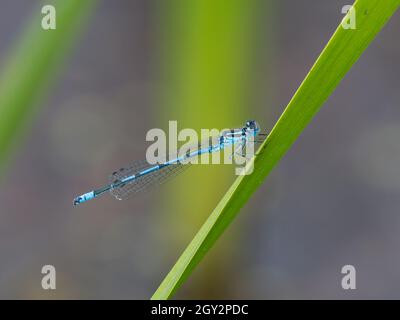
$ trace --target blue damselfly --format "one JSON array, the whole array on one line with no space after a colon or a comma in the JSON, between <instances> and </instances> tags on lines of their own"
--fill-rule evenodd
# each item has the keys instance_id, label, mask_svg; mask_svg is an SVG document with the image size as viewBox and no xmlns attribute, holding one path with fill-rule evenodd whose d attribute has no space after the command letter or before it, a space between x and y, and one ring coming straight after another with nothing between
<instances>
[{"instance_id":1,"label":"blue damselfly","mask_svg":"<svg viewBox=\"0 0 400 320\"><path fill-rule=\"evenodd\" d=\"M93 190L89 192L79 196L74 199L74 205L80 204L87 201L95 198L109 191L115 198L121 200L127 198L128 196L162 183L181 172L190 165L190 160L203 154L219 152L227 148L228 146L233 148L236 152L243 150L250 141L257 142L262 142L263 138L256 140L257 136L265 136L265 134L261 134L259 126L255 120L249 120L243 127L224 131L219 135L214 143L210 143L206 146L199 144L197 148L192 148L183 154L175 157L159 164L150 165L145 161L136 162L129 167L120 169L111 174L109 184L101 188Z\"/></svg>"}]
</instances>

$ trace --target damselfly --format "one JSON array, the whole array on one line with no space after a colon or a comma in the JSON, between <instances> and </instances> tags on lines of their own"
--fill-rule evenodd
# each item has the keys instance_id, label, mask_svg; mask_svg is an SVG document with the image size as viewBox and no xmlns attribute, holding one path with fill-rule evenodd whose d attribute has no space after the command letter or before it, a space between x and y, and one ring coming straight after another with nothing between
<instances>
[{"instance_id":1,"label":"damselfly","mask_svg":"<svg viewBox=\"0 0 400 320\"><path fill-rule=\"evenodd\" d=\"M202 154L219 152L231 146L236 152L244 149L250 141L259 142L263 142L263 137L257 141L256 137L266 135L260 133L260 128L256 121L250 119L243 127L224 131L217 138L215 143L211 143L205 147L199 143L198 148L188 150L182 155L170 159L160 164L150 165L145 161L136 162L129 167L120 169L111 174L109 184L101 188L93 190L89 192L79 196L74 199L74 205L80 204L87 201L95 198L109 191L116 199L121 200L128 197L128 196L162 183L181 172L188 167L192 158L201 156Z\"/></svg>"}]
</instances>

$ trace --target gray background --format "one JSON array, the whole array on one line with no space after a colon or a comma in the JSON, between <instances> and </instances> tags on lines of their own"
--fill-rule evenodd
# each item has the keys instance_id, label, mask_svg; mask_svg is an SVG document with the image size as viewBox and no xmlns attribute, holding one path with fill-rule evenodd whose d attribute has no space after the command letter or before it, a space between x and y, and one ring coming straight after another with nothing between
<instances>
[{"instance_id":1,"label":"gray background","mask_svg":"<svg viewBox=\"0 0 400 320\"><path fill-rule=\"evenodd\" d=\"M146 131L154 126L153 118L158 112L155 95L163 84L154 72L158 30L157 1L101 1L42 110L29 135L16 153L0 185L0 298L149 298L193 235L192 233L177 246L170 232L160 227L162 212L154 210L153 199L168 190L159 190L127 202L118 202L108 197L76 210L71 204L73 196L91 187L103 185L110 170L129 161L143 158L146 146L144 139ZM225 280L223 265L215 271L220 278L221 288L213 293L190 291L190 296L184 294L193 283L188 282L177 297L253 298L257 299L276 298L400 298L400 257L398 250L400 239L400 121L399 62L400 44L398 40L399 18L398 12L351 71L265 183L246 206L232 226L241 233L234 250L226 252L231 274ZM271 48L271 58L259 62L262 71L269 72L274 84L273 98L261 97L257 109L268 108L266 119L258 119L265 127L273 124L310 68L336 27L344 1L280 0L275 9L274 26L260 24L273 38L261 37ZM0 59L4 58L13 42L23 29L24 21L35 7L34 1L1 0ZM52 263L57 269L57 291L47 293L40 288L41 266ZM341 290L341 266L351 264L357 268L357 291ZM202 264L193 276L200 277Z\"/></svg>"}]
</instances>

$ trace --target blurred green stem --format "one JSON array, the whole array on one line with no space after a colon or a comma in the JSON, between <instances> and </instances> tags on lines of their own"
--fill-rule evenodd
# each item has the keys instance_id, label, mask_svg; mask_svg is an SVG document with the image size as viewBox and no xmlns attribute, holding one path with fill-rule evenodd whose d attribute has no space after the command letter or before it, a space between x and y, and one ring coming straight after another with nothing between
<instances>
[{"instance_id":1,"label":"blurred green stem","mask_svg":"<svg viewBox=\"0 0 400 320\"><path fill-rule=\"evenodd\" d=\"M259 1L232 0L228 2L223 0L176 0L162 3L162 36L163 42L160 58L162 62L162 77L166 87L162 97L160 112L166 125L168 120L178 120L179 129L191 127L197 130L203 128L222 128L238 126L257 113L252 105L254 94L254 53L260 45L258 37L258 21L260 9L264 5ZM173 202L173 208L168 208L163 204L163 212L167 212L165 218L170 227L177 246L187 239L204 217L204 213L210 210L217 200L218 194L228 186L233 169L229 167L215 166L197 166L190 174L179 179L174 194L177 198ZM219 265L230 265L226 262L230 254L216 256L207 262L207 266L199 276L188 296L192 295L213 297L226 296L227 286L214 270ZM197 182L188 189L189 180ZM230 251L227 246L222 249L226 253ZM171 203L171 194L167 203Z\"/></svg>"}]
</instances>

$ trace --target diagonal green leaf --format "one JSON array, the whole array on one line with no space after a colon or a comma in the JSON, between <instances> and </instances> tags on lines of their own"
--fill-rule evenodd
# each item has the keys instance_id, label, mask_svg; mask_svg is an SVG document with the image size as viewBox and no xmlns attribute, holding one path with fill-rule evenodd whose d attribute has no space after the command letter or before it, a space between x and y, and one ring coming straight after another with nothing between
<instances>
[{"instance_id":1,"label":"diagonal green leaf","mask_svg":"<svg viewBox=\"0 0 400 320\"><path fill-rule=\"evenodd\" d=\"M42 30L41 21L44 16L41 12L41 7L37 7L30 22L21 38L10 51L9 56L1 63L0 76L0 167L1 169L17 139L27 127L28 121L36 110L37 102L50 87L51 83L60 67L73 39L79 34L79 28L95 2L94 0L51 0L42 2L43 5L50 4L56 8L56 30Z\"/></svg>"},{"instance_id":2,"label":"diagonal green leaf","mask_svg":"<svg viewBox=\"0 0 400 320\"><path fill-rule=\"evenodd\" d=\"M224 231L244 205L295 141L300 134L332 93L346 74L384 26L400 5L400 0L357 0L355 4L357 28L355 30L343 28L339 26L301 85L298 89L255 157L254 162L254 171L251 175L239 176L206 221L153 295L151 299L167 299L171 297Z\"/></svg>"}]
</instances>

